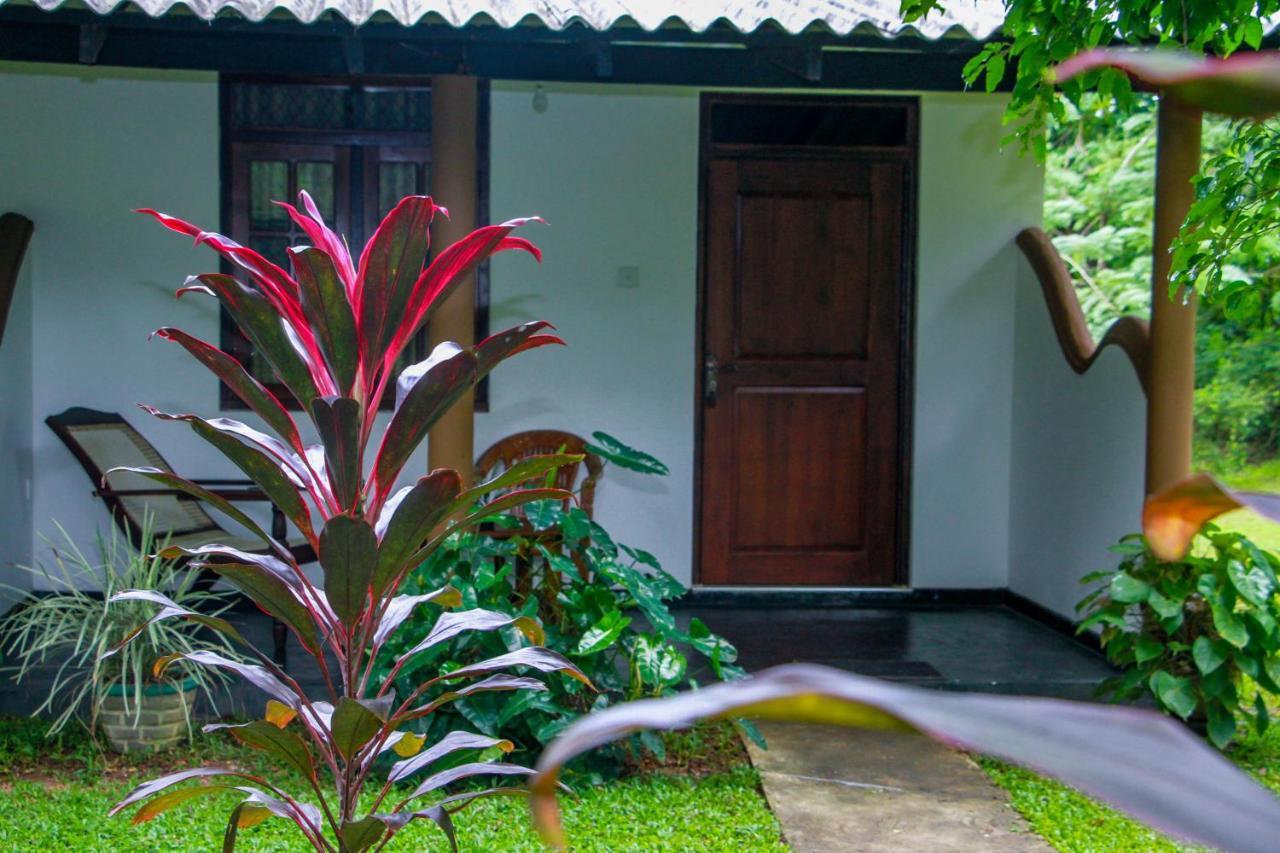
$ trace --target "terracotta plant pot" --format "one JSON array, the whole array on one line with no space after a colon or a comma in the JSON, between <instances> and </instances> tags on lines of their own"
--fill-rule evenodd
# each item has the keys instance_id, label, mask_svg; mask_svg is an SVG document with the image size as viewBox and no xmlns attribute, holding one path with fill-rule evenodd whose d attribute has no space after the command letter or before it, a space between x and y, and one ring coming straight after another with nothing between
<instances>
[{"instance_id":1,"label":"terracotta plant pot","mask_svg":"<svg viewBox=\"0 0 1280 853\"><path fill-rule=\"evenodd\" d=\"M99 710L99 723L112 749L118 752L152 752L179 743L187 734L189 717L196 699L195 681L189 679L181 683L173 682L150 684L143 688L140 709L131 690L128 694L126 703L126 691L122 685L112 685Z\"/></svg>"}]
</instances>

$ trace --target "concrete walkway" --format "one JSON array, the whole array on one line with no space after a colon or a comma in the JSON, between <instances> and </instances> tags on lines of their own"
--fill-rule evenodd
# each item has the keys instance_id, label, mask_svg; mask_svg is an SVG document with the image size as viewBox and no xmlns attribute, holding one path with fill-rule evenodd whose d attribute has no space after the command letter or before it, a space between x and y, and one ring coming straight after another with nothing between
<instances>
[{"instance_id":1,"label":"concrete walkway","mask_svg":"<svg viewBox=\"0 0 1280 853\"><path fill-rule=\"evenodd\" d=\"M1053 851L1049 845L1031 831L1003 794L968 757L918 735L767 721L757 723L769 745L768 751L749 746L752 761L760 772L766 796L783 829L785 840L799 853L838 851L929 851L933 853L997 851Z\"/></svg>"}]
</instances>

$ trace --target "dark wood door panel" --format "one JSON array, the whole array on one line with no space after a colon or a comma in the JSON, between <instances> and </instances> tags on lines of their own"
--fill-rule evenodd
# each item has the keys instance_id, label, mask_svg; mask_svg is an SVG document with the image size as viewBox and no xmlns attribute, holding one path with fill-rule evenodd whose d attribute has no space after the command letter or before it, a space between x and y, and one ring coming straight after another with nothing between
<instances>
[{"instance_id":1,"label":"dark wood door panel","mask_svg":"<svg viewBox=\"0 0 1280 853\"><path fill-rule=\"evenodd\" d=\"M704 369L700 456L700 582L708 584L824 585L888 585L895 581L896 564L900 412L899 369L902 319L905 161L840 158L824 159L708 159L704 179L703 266Z\"/></svg>"}]
</instances>

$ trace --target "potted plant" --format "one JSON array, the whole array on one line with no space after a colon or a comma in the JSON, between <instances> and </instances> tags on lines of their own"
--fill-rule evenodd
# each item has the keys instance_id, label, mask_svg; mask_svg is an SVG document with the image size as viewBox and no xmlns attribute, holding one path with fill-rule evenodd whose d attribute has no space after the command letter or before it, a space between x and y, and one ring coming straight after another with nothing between
<instances>
[{"instance_id":1,"label":"potted plant","mask_svg":"<svg viewBox=\"0 0 1280 853\"><path fill-rule=\"evenodd\" d=\"M150 595L162 595L186 608L215 616L229 606L219 594L195 588L196 573L181 569L176 561L155 556L168 544L155 538L150 518L143 520L138 551L113 527L110 537L98 536L99 561L89 559L59 524L61 543L49 542L53 566L18 567L34 576L42 589L27 592L1 626L17 683L53 666L49 689L36 713L55 713L49 734L56 734L74 719L84 722L94 739L102 731L109 745L118 752L161 749L190 736L192 708L199 694L211 701L230 681L223 673L179 664L159 676L152 673L155 660L175 650L190 652L215 647L226 654L231 651L222 635L200 631L200 623L181 619L147 623L154 611ZM123 600L117 594L127 590L137 591Z\"/></svg>"}]
</instances>

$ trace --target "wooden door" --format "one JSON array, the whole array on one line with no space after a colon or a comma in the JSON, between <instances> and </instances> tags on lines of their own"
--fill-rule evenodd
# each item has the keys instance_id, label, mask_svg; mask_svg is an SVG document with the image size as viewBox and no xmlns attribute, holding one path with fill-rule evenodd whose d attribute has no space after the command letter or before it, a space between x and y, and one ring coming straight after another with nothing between
<instances>
[{"instance_id":1,"label":"wooden door","mask_svg":"<svg viewBox=\"0 0 1280 853\"><path fill-rule=\"evenodd\" d=\"M901 331L903 324L904 160L842 157L826 159L769 159L707 158L704 182L702 420L700 456L700 582L707 585L878 586L894 584L897 572Z\"/></svg>"}]
</instances>

